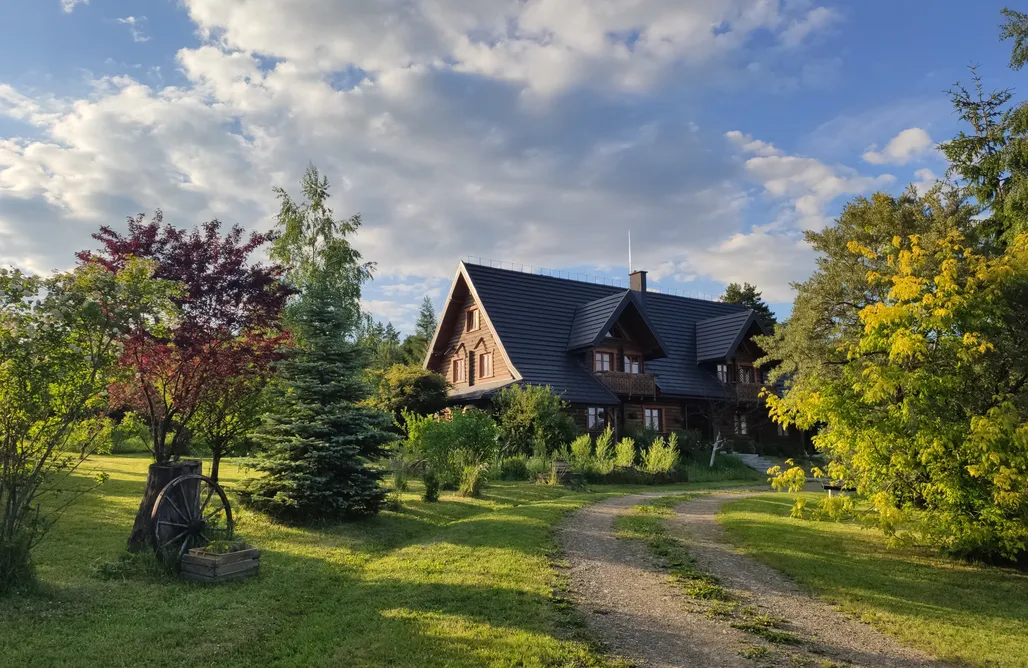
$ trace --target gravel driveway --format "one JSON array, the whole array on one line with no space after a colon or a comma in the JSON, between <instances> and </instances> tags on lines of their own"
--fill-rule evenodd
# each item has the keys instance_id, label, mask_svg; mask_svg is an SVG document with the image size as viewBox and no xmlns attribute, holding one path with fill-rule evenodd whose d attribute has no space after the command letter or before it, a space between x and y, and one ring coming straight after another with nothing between
<instances>
[{"instance_id":1,"label":"gravel driveway","mask_svg":"<svg viewBox=\"0 0 1028 668\"><path fill-rule=\"evenodd\" d=\"M787 621L782 628L802 639L801 646L776 646L732 627L729 620L707 616L708 603L687 597L652 560L643 541L615 539L613 523L617 515L661 493L613 498L575 512L560 529L560 537L568 562L572 589L589 626L612 653L643 666L656 667L858 666L892 668L944 666L917 651L905 647L867 625L844 616L825 603L807 595L774 570L732 550L726 543L716 515L723 503L743 497L742 493L718 493L701 495L681 505L666 527L671 534L684 540L689 551L702 569L716 576L742 604Z\"/></svg>"}]
</instances>

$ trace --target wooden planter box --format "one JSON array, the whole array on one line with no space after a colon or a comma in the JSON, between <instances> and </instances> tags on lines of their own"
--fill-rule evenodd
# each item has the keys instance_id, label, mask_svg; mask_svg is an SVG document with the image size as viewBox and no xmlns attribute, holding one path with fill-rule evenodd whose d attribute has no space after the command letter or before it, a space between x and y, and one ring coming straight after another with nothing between
<instances>
[{"instance_id":1,"label":"wooden planter box","mask_svg":"<svg viewBox=\"0 0 1028 668\"><path fill-rule=\"evenodd\" d=\"M260 550L255 547L250 549L222 554L215 554L206 552L202 549L191 549L182 559L180 566L180 575L186 579L203 582L218 582L255 576L259 572L260 558Z\"/></svg>"}]
</instances>

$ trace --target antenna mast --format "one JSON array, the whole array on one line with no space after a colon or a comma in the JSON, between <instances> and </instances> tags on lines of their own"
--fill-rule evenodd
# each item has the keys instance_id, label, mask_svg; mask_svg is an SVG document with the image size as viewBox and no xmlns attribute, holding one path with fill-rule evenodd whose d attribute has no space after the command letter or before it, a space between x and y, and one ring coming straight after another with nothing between
<instances>
[{"instance_id":1,"label":"antenna mast","mask_svg":"<svg viewBox=\"0 0 1028 668\"><path fill-rule=\"evenodd\" d=\"M632 264L631 241L631 232L629 229L628 234L628 255L629 273L632 273Z\"/></svg>"}]
</instances>

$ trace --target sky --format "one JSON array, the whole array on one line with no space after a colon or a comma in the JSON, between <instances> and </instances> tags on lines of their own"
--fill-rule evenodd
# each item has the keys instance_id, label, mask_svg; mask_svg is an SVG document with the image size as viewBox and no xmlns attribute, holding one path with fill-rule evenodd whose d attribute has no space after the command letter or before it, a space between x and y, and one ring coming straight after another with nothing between
<instances>
[{"instance_id":1,"label":"sky","mask_svg":"<svg viewBox=\"0 0 1028 668\"><path fill-rule=\"evenodd\" d=\"M855 196L928 187L946 171L936 146L962 129L945 92L956 82L969 83L968 65L977 64L988 88L1017 87L1023 74L1008 71L1009 43L998 42L1001 2L944 0L385 0L0 0L0 263L40 273L69 268L100 225L123 227L127 216L161 209L169 223L188 228L213 218L252 229L269 230L278 208L273 186L298 194L303 169L313 162L332 183L332 205L339 218L361 213L363 224L353 243L377 268L363 295L366 310L409 333L425 294L440 308L459 261L468 256L627 284L629 230L633 269L647 269L651 288L714 299L731 281L755 283L780 316L789 313L793 283L809 276L816 259L802 232L824 228Z\"/></svg>"}]
</instances>

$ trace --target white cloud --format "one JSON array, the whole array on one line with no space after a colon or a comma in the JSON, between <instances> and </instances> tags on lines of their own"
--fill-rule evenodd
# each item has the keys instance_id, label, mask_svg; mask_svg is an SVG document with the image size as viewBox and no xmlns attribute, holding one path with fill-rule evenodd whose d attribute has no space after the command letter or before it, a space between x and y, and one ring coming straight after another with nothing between
<instances>
[{"instance_id":1,"label":"white cloud","mask_svg":"<svg viewBox=\"0 0 1028 668\"><path fill-rule=\"evenodd\" d=\"M839 196L860 194L890 186L896 180L893 175L866 176L842 165L830 166L814 158L792 155L786 155L772 145L756 140L737 132L729 132L725 136L744 151L756 155L745 160L745 169L750 177L762 185L767 196L784 202L782 213L775 222L779 226L789 226L801 229L820 229L830 222L827 216L828 206Z\"/></svg>"},{"instance_id":2,"label":"white cloud","mask_svg":"<svg viewBox=\"0 0 1028 668\"><path fill-rule=\"evenodd\" d=\"M779 35L810 15L766 0L612 0L604 4L585 0L452 0L341 4L327 0L182 0L206 42L177 52L182 84L165 87L155 69L136 77L100 77L82 99L57 99L0 84L0 113L30 124L33 133L0 140L0 260L39 270L67 266L99 224L116 224L126 216L160 207L173 225L190 226L212 218L264 229L277 209L271 186L293 190L310 160L332 180L336 214L363 213L365 223L354 243L392 282L378 287L367 308L400 319L450 277L460 256L472 254L546 266L624 264L624 229L633 228L633 253L639 266L671 265L678 280L691 279L696 249L715 248L741 230L749 196L741 178L744 170L766 179L768 193L781 189L783 198L818 192L814 213L837 192L849 192L858 186L838 168L819 179L780 175L796 158L740 132L728 138L753 157L743 165L725 154L721 137L711 138L678 112L643 110L608 93L657 88L675 68L730 71L757 33ZM526 105L526 98L563 95L559 104ZM136 30L144 17L123 17L120 23ZM778 167L750 165L753 160L773 160ZM833 176L842 183L818 186ZM702 265L720 273L719 263Z\"/></svg>"},{"instance_id":3,"label":"white cloud","mask_svg":"<svg viewBox=\"0 0 1028 668\"><path fill-rule=\"evenodd\" d=\"M60 0L61 7L65 13L69 13L73 11L76 6L80 4L89 4L89 0Z\"/></svg>"},{"instance_id":4,"label":"white cloud","mask_svg":"<svg viewBox=\"0 0 1028 668\"><path fill-rule=\"evenodd\" d=\"M798 234L777 234L758 229L747 233L734 234L726 240L689 256L689 264L694 270L723 282L748 282L757 286L762 292L765 299L771 302L791 302L793 295L790 283L807 279L815 267L814 253L806 242Z\"/></svg>"},{"instance_id":5,"label":"white cloud","mask_svg":"<svg viewBox=\"0 0 1028 668\"><path fill-rule=\"evenodd\" d=\"M122 18L117 18L116 21L121 24L127 25L134 42L140 43L148 41L152 38L142 33L141 24L147 21L145 16L129 16Z\"/></svg>"},{"instance_id":6,"label":"white cloud","mask_svg":"<svg viewBox=\"0 0 1028 668\"><path fill-rule=\"evenodd\" d=\"M810 35L822 30L839 21L841 17L838 12L823 6L812 8L804 17L791 22L780 34L779 39L786 47L795 47L799 45Z\"/></svg>"},{"instance_id":7,"label":"white cloud","mask_svg":"<svg viewBox=\"0 0 1028 668\"><path fill-rule=\"evenodd\" d=\"M924 194L938 183L940 179L931 169L923 168L915 171L914 175L916 180L912 183L916 190L920 195Z\"/></svg>"},{"instance_id":8,"label":"white cloud","mask_svg":"<svg viewBox=\"0 0 1028 668\"><path fill-rule=\"evenodd\" d=\"M927 153L934 145L929 134L921 128L915 127L905 129L889 141L883 150L878 151L873 147L863 154L863 159L867 162L878 165L887 164L902 165Z\"/></svg>"}]
</instances>

